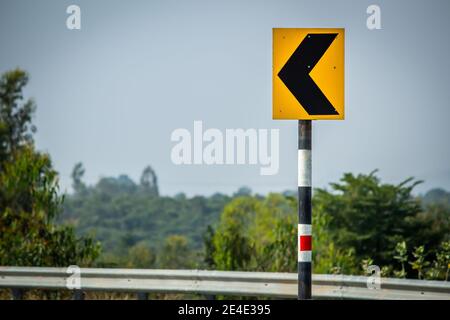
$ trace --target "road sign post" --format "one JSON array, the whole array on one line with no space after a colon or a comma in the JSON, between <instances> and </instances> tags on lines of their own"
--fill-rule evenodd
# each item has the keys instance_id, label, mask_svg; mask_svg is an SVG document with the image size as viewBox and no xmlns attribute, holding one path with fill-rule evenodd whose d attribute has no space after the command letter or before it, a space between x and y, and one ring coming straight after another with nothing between
<instances>
[{"instance_id":1,"label":"road sign post","mask_svg":"<svg viewBox=\"0 0 450 320\"><path fill-rule=\"evenodd\" d=\"M312 221L311 190L312 162L311 155L312 145L311 141L312 133L312 120L299 120L298 125L298 222L298 299L311 299L311 289L312 269L311 265L312 257Z\"/></svg>"},{"instance_id":2,"label":"road sign post","mask_svg":"<svg viewBox=\"0 0 450 320\"><path fill-rule=\"evenodd\" d=\"M273 33L273 114L273 119L298 119L298 234L297 238L298 248L298 299L311 299L312 247L312 207L311 202L312 190L311 175L312 171L311 160L311 150L312 120L344 120L344 29L326 29L274 28Z\"/></svg>"}]
</instances>

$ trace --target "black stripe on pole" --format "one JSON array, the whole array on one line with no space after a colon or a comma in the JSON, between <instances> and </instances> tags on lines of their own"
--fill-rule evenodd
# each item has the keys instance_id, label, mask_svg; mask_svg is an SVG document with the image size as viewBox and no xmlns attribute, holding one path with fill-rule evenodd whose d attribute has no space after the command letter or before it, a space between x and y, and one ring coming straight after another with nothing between
<instances>
[{"instance_id":1,"label":"black stripe on pole","mask_svg":"<svg viewBox=\"0 0 450 320\"><path fill-rule=\"evenodd\" d=\"M311 139L312 133L311 135L312 129L312 125L311 120L299 120L298 129L298 149L301 150L311 150L312 142L311 144Z\"/></svg>"},{"instance_id":2,"label":"black stripe on pole","mask_svg":"<svg viewBox=\"0 0 450 320\"><path fill-rule=\"evenodd\" d=\"M298 187L298 212L299 224L311 224L311 218L312 220L311 213L312 212L311 205L311 187Z\"/></svg>"},{"instance_id":3,"label":"black stripe on pole","mask_svg":"<svg viewBox=\"0 0 450 320\"><path fill-rule=\"evenodd\" d=\"M311 185L307 186L300 185L299 181L298 192L298 214L299 224L311 225L312 210L311 205ZM312 270L311 261L298 261L298 299L300 300L311 299L311 278L312 278L311 274ZM311 120L299 120L298 127L298 150L311 150L312 123ZM304 166L299 163L299 167L303 170L311 170L310 166ZM312 176L309 171L309 176Z\"/></svg>"},{"instance_id":4,"label":"black stripe on pole","mask_svg":"<svg viewBox=\"0 0 450 320\"><path fill-rule=\"evenodd\" d=\"M301 300L307 300L311 299L311 262L299 262L298 265L298 299Z\"/></svg>"}]
</instances>

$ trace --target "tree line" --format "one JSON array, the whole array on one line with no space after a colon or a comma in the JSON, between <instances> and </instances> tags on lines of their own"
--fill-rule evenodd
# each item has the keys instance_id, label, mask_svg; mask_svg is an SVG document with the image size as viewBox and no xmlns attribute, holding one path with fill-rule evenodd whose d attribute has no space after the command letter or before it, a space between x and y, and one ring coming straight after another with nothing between
<instances>
[{"instance_id":1,"label":"tree line","mask_svg":"<svg viewBox=\"0 0 450 320\"><path fill-rule=\"evenodd\" d=\"M31 122L36 107L34 100L23 98L23 89L29 80L26 72L16 69L3 74L0 79L0 265L47 266L65 266L76 264L81 266L147 268L186 268L286 272L296 272L297 256L297 201L295 192L273 193L266 195L259 195L244 187L232 195L217 193L211 196L188 197L182 193L172 197L159 195L157 174L150 165L144 168L140 179L137 183L125 175L101 178L95 185L87 185L83 180L85 169L81 162L75 165L72 173L73 193L61 195L58 184L58 175L52 165L50 156L36 149L33 138L36 129ZM440 189L431 190L424 196L414 196L413 190L421 182L410 178L398 184L383 183L374 172L367 174L347 174L327 188L313 190L313 273L365 274L368 265L380 265L382 276L448 280L450 260L450 193Z\"/></svg>"}]
</instances>

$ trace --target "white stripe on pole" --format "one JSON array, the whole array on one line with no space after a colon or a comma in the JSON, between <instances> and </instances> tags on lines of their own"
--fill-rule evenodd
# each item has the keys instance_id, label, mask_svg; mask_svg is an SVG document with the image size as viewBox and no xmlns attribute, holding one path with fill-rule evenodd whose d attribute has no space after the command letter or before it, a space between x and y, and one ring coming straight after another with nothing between
<instances>
[{"instance_id":1,"label":"white stripe on pole","mask_svg":"<svg viewBox=\"0 0 450 320\"><path fill-rule=\"evenodd\" d=\"M312 251L299 251L298 256L298 262L311 262L312 260Z\"/></svg>"},{"instance_id":2,"label":"white stripe on pole","mask_svg":"<svg viewBox=\"0 0 450 320\"><path fill-rule=\"evenodd\" d=\"M300 149L299 151L298 149L298 186L301 187L311 187L311 150Z\"/></svg>"},{"instance_id":3,"label":"white stripe on pole","mask_svg":"<svg viewBox=\"0 0 450 320\"><path fill-rule=\"evenodd\" d=\"M312 235L312 228L310 224L298 224L298 235Z\"/></svg>"}]
</instances>

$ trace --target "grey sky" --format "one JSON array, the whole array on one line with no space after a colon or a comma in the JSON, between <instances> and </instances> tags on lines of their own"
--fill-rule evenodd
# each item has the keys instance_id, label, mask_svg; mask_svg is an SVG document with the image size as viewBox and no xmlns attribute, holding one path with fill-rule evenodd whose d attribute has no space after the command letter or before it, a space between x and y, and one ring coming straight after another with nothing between
<instances>
[{"instance_id":1,"label":"grey sky","mask_svg":"<svg viewBox=\"0 0 450 320\"><path fill-rule=\"evenodd\" d=\"M35 120L38 130L36 137L38 148L49 152L60 175L63 189L70 188L70 173L74 164L81 160L86 168L86 182L95 183L99 177L127 173L136 181L145 165L151 164L158 173L162 193L209 194L216 191L232 192L244 184L259 192L295 189L297 185L296 121L275 121L271 119L271 101L272 27L346 27L346 120L313 122L313 185L322 187L339 178L343 172L368 173L377 167L384 181L398 182L412 175L426 182L416 190L422 192L434 187L450 188L450 150L449 145L450 95L449 22L450 1L214 1L210 0L194 1L36 1L0 0L0 73L19 65L31 74L31 80L26 93L36 99L38 108ZM205 128L280 128L280 172L274 176L259 176L259 166L175 166L170 159L170 133L177 128L192 129L194 120L203 120ZM79 4L82 14L82 30L72 32L65 27L66 9L69 4ZM367 5L380 4L382 15L382 30L369 31L366 27Z\"/></svg>"}]
</instances>

